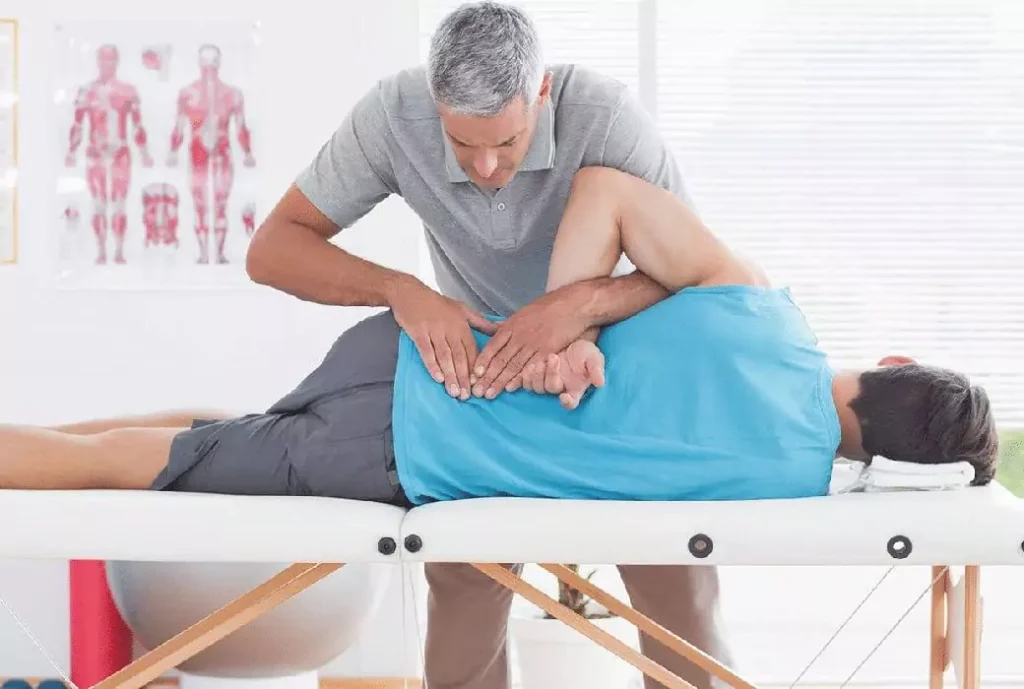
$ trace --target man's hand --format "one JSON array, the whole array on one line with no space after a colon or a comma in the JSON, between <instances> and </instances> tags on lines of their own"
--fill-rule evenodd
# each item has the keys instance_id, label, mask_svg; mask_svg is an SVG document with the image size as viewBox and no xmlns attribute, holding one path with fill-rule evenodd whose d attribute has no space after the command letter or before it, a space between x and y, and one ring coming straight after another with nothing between
<instances>
[{"instance_id":1,"label":"man's hand","mask_svg":"<svg viewBox=\"0 0 1024 689\"><path fill-rule=\"evenodd\" d=\"M495 332L497 325L463 303L440 294L414 278L409 278L394 287L389 301L397 323L412 339L427 369L438 383L444 383L449 394L464 401L469 398L471 390L471 367L477 355L476 343L470 328L490 334Z\"/></svg>"},{"instance_id":2,"label":"man's hand","mask_svg":"<svg viewBox=\"0 0 1024 689\"><path fill-rule=\"evenodd\" d=\"M583 396L590 386L601 387L605 384L604 371L605 360L603 354L591 340L581 338L573 343L558 355L553 354L548 356L545 361L528 365L523 375L524 384L526 388L540 394L557 394L563 407L571 410L577 408Z\"/></svg>"},{"instance_id":3,"label":"man's hand","mask_svg":"<svg viewBox=\"0 0 1024 689\"><path fill-rule=\"evenodd\" d=\"M589 296L584 283L577 283L545 294L516 312L501 324L475 360L473 394L492 399L509 386L518 378L527 364L532 362L542 364L548 355L559 353L580 337L590 327L584 307Z\"/></svg>"}]
</instances>

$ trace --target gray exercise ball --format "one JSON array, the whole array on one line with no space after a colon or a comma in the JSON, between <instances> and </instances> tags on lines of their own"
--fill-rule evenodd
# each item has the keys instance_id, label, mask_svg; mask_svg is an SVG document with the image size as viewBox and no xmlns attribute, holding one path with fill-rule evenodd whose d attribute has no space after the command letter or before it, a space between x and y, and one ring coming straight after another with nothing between
<instances>
[{"instance_id":1,"label":"gray exercise ball","mask_svg":"<svg viewBox=\"0 0 1024 689\"><path fill-rule=\"evenodd\" d=\"M261 678L286 677L314 671L341 655L356 641L366 621L377 611L394 567L382 564L350 563L177 667L181 672L200 676L228 678ZM112 561L106 563L107 577L114 601L139 644L147 650L154 648L289 566L289 564L132 562Z\"/></svg>"}]
</instances>

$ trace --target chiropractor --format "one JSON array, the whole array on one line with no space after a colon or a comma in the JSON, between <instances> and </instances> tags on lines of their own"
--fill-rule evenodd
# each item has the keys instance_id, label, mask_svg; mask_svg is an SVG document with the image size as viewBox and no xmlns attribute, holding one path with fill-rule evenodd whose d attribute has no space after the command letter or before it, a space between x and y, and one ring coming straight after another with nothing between
<instances>
[{"instance_id":1,"label":"chiropractor","mask_svg":"<svg viewBox=\"0 0 1024 689\"><path fill-rule=\"evenodd\" d=\"M246 267L252 279L304 300L325 304L390 307L436 380L454 397L495 396L508 387L536 387L523 370L564 349L581 335L596 337L600 327L629 317L668 296L666 290L642 273L592 280L545 293L550 251L577 170L595 164L619 169L685 197L679 171L656 126L621 83L574 65L545 66L534 25L522 11L493 1L464 5L443 19L433 37L427 66L407 69L379 81L354 107L252 236ZM431 689L508 689L509 677L506 637L512 594L464 563L427 563L429 590L424 680ZM619 570L633 606L726 664L732 661L718 631L719 583L715 567L620 566ZM359 220L390 194L401 196L422 221L441 293L409 275L350 254L327 240ZM708 675L646 636L641 636L642 652L700 688L711 686ZM471 327L494 335L477 353ZM510 316L495 327L484 314ZM662 686L648 679L646 689Z\"/></svg>"}]
</instances>

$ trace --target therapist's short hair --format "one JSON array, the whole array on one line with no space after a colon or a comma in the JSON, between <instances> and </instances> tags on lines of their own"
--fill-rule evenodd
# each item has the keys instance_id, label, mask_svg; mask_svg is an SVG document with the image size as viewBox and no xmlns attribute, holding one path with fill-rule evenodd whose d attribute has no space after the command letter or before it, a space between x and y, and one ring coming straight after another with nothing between
<instances>
[{"instance_id":1,"label":"therapist's short hair","mask_svg":"<svg viewBox=\"0 0 1024 689\"><path fill-rule=\"evenodd\" d=\"M910 363L902 365L884 366L863 372L859 377L859 392L849 405L859 420L863 448L870 456L881 456L892 460L929 464L941 464L966 461L974 467L975 476L972 485L987 485L995 476L999 450L999 439L990 400L984 389L971 383L963 374L943 368Z\"/></svg>"},{"instance_id":2,"label":"therapist's short hair","mask_svg":"<svg viewBox=\"0 0 1024 689\"><path fill-rule=\"evenodd\" d=\"M528 15L519 8L497 2L474 2L461 5L442 19L431 38L427 66L428 82L432 98L457 114L489 117L500 113L511 103L521 97L527 106L533 105L540 89L545 69L540 42L534 25Z\"/></svg>"}]
</instances>

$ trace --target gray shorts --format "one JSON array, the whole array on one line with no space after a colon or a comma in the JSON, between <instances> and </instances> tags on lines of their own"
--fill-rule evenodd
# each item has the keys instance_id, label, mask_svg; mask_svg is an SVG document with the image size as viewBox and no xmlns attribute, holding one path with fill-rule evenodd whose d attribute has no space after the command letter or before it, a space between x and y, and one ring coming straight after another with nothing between
<instances>
[{"instance_id":1,"label":"gray shorts","mask_svg":"<svg viewBox=\"0 0 1024 689\"><path fill-rule=\"evenodd\" d=\"M410 506L397 478L391 423L393 392L400 329L389 310L362 321L342 334L317 368L291 392L265 412L226 420L198 420L173 439L167 465L150 487L154 490L251 495L308 495L381 502Z\"/></svg>"}]
</instances>

